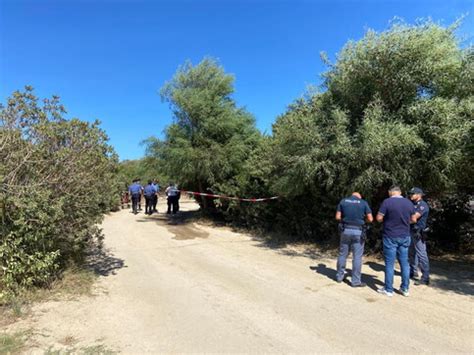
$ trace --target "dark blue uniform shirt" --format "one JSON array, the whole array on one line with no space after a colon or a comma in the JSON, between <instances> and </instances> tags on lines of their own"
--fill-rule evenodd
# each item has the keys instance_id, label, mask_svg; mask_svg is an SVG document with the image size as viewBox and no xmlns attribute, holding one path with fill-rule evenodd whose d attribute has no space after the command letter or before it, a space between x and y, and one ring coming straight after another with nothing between
<instances>
[{"instance_id":1,"label":"dark blue uniform shirt","mask_svg":"<svg viewBox=\"0 0 474 355\"><path fill-rule=\"evenodd\" d=\"M151 185L147 185L144 189L144 195L148 197L153 196L156 192L155 188L150 184Z\"/></svg>"},{"instance_id":2,"label":"dark blue uniform shirt","mask_svg":"<svg viewBox=\"0 0 474 355\"><path fill-rule=\"evenodd\" d=\"M129 186L129 190L130 194L134 195L139 194L141 193L142 187L141 185L137 183L133 183L133 184Z\"/></svg>"},{"instance_id":3,"label":"dark blue uniform shirt","mask_svg":"<svg viewBox=\"0 0 474 355\"><path fill-rule=\"evenodd\" d=\"M337 211L342 213L342 221L344 224L362 226L365 222L365 216L372 212L367 202L364 200L352 195L341 200L337 207Z\"/></svg>"},{"instance_id":4,"label":"dark blue uniform shirt","mask_svg":"<svg viewBox=\"0 0 474 355\"><path fill-rule=\"evenodd\" d=\"M395 238L410 236L410 223L411 217L415 212L413 204L411 201L401 196L394 196L384 200L378 212L384 216L383 225L383 236Z\"/></svg>"},{"instance_id":5,"label":"dark blue uniform shirt","mask_svg":"<svg viewBox=\"0 0 474 355\"><path fill-rule=\"evenodd\" d=\"M427 203L423 200L419 200L419 201L414 203L414 206L415 212L420 213L421 216L414 225L412 225L414 229L418 230L422 230L425 229L427 225L427 221L429 213L429 207Z\"/></svg>"}]
</instances>

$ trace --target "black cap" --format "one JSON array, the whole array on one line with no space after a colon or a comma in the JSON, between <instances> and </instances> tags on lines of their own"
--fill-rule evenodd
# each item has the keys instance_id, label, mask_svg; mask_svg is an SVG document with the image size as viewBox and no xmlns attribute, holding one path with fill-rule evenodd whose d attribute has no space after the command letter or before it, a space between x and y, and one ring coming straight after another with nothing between
<instances>
[{"instance_id":1,"label":"black cap","mask_svg":"<svg viewBox=\"0 0 474 355\"><path fill-rule=\"evenodd\" d=\"M413 188L409 190L408 194L410 195L419 194L424 195L424 193L422 189L417 187L413 187Z\"/></svg>"}]
</instances>

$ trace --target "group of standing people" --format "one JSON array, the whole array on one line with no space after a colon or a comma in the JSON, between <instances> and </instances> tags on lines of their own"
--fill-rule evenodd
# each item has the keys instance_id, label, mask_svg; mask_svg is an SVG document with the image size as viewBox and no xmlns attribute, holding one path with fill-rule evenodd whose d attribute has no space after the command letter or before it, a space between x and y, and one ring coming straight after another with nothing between
<instances>
[{"instance_id":1,"label":"group of standing people","mask_svg":"<svg viewBox=\"0 0 474 355\"><path fill-rule=\"evenodd\" d=\"M131 197L132 203L132 212L136 215L140 209L141 211L141 202L142 194L145 199L145 214L150 215L154 213L158 213L157 207L159 194L160 190L160 186L157 180L149 180L145 187L141 186L140 179L134 179L128 189L128 192ZM171 182L165 190L165 194L167 197L167 203L168 207L167 212L169 214L171 213L176 214L179 210L179 204L180 192L176 185Z\"/></svg>"},{"instance_id":2,"label":"group of standing people","mask_svg":"<svg viewBox=\"0 0 474 355\"><path fill-rule=\"evenodd\" d=\"M394 290L393 285L395 260L397 259L400 265L402 278L400 292L403 296L409 296L410 277L415 280L415 285L429 285L429 261L426 246L425 233L429 211L429 206L423 199L424 194L421 188L414 187L408 193L408 198L403 197L399 186L393 186L388 190L389 198L385 199L380 207L376 217L377 222L382 223L383 252L385 263L385 283L383 288L378 289L378 292L389 297L393 296ZM335 219L339 221L340 239L340 246L337 267L336 282L342 282L345 276L346 259L351 249L353 254L352 276L351 283L353 287L363 287L367 285L361 281L362 258L367 227L367 223L372 223L374 219L370 206L358 192L353 192L351 196L342 199L338 205ZM418 279L418 269L421 269L421 278Z\"/></svg>"},{"instance_id":3,"label":"group of standing people","mask_svg":"<svg viewBox=\"0 0 474 355\"><path fill-rule=\"evenodd\" d=\"M149 180L146 186L144 187L140 184L140 179L134 179L129 187L128 191L131 196L132 204L132 212L136 215L140 209L141 211L141 198L143 194L145 201L145 214L151 215L155 212L157 212L158 194L160 190L160 186L157 180Z\"/></svg>"}]
</instances>

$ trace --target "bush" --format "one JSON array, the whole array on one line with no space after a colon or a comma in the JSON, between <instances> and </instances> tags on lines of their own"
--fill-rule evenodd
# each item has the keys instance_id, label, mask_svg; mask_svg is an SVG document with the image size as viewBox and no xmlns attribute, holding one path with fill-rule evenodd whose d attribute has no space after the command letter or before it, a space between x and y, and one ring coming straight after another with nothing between
<instances>
[{"instance_id":1,"label":"bush","mask_svg":"<svg viewBox=\"0 0 474 355\"><path fill-rule=\"evenodd\" d=\"M43 105L39 105L31 87L26 87L23 92L15 92L4 107L0 108L0 177L1 184L0 197L1 238L0 245L0 285L5 290L14 290L20 287L48 284L67 264L83 261L88 244L100 234L96 224L101 221L103 213L115 208L118 202L118 193L114 179L117 167L117 156L107 142L108 138L99 127L99 122L89 123L75 119L67 120L63 118L65 110L57 97L44 101Z\"/></svg>"}]
</instances>

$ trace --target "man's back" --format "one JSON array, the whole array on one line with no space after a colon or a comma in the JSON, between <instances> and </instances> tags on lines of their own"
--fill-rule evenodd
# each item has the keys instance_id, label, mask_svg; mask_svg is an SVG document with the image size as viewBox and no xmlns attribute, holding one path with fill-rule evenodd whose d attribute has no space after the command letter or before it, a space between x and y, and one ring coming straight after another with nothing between
<instances>
[{"instance_id":1,"label":"man's back","mask_svg":"<svg viewBox=\"0 0 474 355\"><path fill-rule=\"evenodd\" d=\"M151 196L155 194L156 192L155 188L150 184L146 186L144 190L144 195L147 196Z\"/></svg>"},{"instance_id":2,"label":"man's back","mask_svg":"<svg viewBox=\"0 0 474 355\"><path fill-rule=\"evenodd\" d=\"M410 234L410 221L411 217L414 213L414 207L412 202L401 196L393 196L384 200L378 213L384 216L383 221L383 235L389 237L393 238L409 236Z\"/></svg>"},{"instance_id":3,"label":"man's back","mask_svg":"<svg viewBox=\"0 0 474 355\"><path fill-rule=\"evenodd\" d=\"M129 188L129 192L134 195L139 194L141 193L141 189L142 189L141 185L137 183L133 183Z\"/></svg>"},{"instance_id":4,"label":"man's back","mask_svg":"<svg viewBox=\"0 0 474 355\"><path fill-rule=\"evenodd\" d=\"M345 198L341 200L336 210L342 212L342 219L343 223L350 225L362 226L365 222L365 216L370 213L372 213L368 204L366 201L353 195Z\"/></svg>"}]
</instances>

